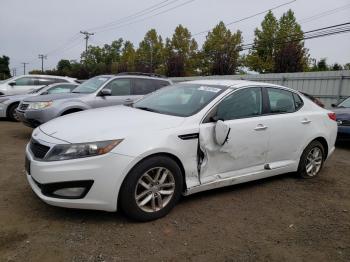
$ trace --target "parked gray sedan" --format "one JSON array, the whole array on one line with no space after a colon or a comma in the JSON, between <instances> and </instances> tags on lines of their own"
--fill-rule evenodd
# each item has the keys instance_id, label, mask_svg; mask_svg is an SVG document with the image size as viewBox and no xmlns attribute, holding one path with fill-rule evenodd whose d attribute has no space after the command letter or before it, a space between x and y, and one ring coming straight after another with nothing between
<instances>
[{"instance_id":1,"label":"parked gray sedan","mask_svg":"<svg viewBox=\"0 0 350 262\"><path fill-rule=\"evenodd\" d=\"M43 95L61 93L69 93L78 86L78 84L72 83L56 83L58 84L53 84L42 87L38 89L33 90L27 94L17 95L9 95L0 97L0 118L6 117L12 120L17 121L19 120L16 113L16 109L21 101L26 98Z\"/></svg>"},{"instance_id":2,"label":"parked gray sedan","mask_svg":"<svg viewBox=\"0 0 350 262\"><path fill-rule=\"evenodd\" d=\"M26 125L34 128L50 120L60 116L84 110L101 107L124 104L128 105L139 99L146 94L150 93L173 83L170 80L152 75L138 74L136 75L124 74L118 75L103 75L94 77L86 81L73 90L71 94L55 94L38 97L25 98L18 107L16 112L21 121Z\"/></svg>"}]
</instances>

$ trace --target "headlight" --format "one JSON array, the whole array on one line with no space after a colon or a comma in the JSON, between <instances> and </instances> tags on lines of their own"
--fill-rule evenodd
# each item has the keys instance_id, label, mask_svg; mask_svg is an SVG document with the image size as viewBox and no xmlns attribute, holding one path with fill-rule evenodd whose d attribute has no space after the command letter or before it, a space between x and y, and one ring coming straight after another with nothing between
<instances>
[{"instance_id":1,"label":"headlight","mask_svg":"<svg viewBox=\"0 0 350 262\"><path fill-rule=\"evenodd\" d=\"M47 101L49 102L37 102L29 103L28 109L41 109L46 108L51 106L53 102L51 101Z\"/></svg>"},{"instance_id":2,"label":"headlight","mask_svg":"<svg viewBox=\"0 0 350 262\"><path fill-rule=\"evenodd\" d=\"M123 141L123 139L115 140L88 143L70 144L55 145L45 158L46 161L56 161L65 160L95 156L105 154L109 152L115 147Z\"/></svg>"},{"instance_id":3,"label":"headlight","mask_svg":"<svg viewBox=\"0 0 350 262\"><path fill-rule=\"evenodd\" d=\"M2 103L10 99L8 98L1 98L0 96L0 103Z\"/></svg>"}]
</instances>

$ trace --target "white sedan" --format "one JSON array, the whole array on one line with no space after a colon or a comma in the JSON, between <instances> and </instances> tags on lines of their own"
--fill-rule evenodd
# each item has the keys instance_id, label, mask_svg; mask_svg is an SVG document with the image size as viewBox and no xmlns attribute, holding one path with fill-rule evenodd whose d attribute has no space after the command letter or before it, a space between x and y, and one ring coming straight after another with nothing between
<instances>
[{"instance_id":1,"label":"white sedan","mask_svg":"<svg viewBox=\"0 0 350 262\"><path fill-rule=\"evenodd\" d=\"M218 80L202 80L182 83L164 88L143 98L132 107L117 106L85 111L61 117L45 124L34 130L31 140L26 149L26 174L33 191L46 203L61 207L95 209L109 211L123 210L127 216L140 221L146 221L156 219L165 215L172 209L181 196L215 188L236 184L289 172L295 172L303 178L314 178L320 171L324 162L333 152L337 133L335 114L318 106L298 92L282 86L244 81Z\"/></svg>"}]
</instances>

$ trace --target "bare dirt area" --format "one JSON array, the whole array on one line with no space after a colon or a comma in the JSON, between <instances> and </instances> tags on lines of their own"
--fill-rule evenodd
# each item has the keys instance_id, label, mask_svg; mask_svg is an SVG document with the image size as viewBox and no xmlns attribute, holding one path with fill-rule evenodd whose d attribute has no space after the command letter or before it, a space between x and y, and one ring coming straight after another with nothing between
<instances>
[{"instance_id":1,"label":"bare dirt area","mask_svg":"<svg viewBox=\"0 0 350 262\"><path fill-rule=\"evenodd\" d=\"M52 207L40 201L31 190L24 175L24 147L30 138L31 130L18 123L0 121L0 261L176 261L350 261L350 146L340 147L327 162L319 177L311 180L301 180L289 174L203 193L184 198L167 217L148 223L137 223L127 220L122 214L93 211L74 210Z\"/></svg>"}]
</instances>

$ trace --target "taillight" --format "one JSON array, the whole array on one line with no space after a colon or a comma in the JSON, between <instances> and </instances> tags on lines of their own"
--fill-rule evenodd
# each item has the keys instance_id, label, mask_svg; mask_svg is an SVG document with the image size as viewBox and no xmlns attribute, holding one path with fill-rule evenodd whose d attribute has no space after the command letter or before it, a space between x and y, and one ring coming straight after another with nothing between
<instances>
[{"instance_id":1,"label":"taillight","mask_svg":"<svg viewBox=\"0 0 350 262\"><path fill-rule=\"evenodd\" d=\"M336 114L334 112L330 112L329 114L328 112L328 116L331 120L336 121Z\"/></svg>"}]
</instances>

